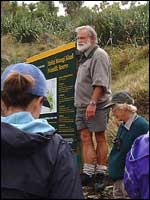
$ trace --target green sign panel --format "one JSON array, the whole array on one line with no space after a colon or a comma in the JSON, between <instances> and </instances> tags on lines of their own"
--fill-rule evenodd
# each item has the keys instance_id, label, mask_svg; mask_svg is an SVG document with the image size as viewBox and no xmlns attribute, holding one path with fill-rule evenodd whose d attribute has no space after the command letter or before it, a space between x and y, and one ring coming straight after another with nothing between
<instances>
[{"instance_id":1,"label":"green sign panel","mask_svg":"<svg viewBox=\"0 0 150 200\"><path fill-rule=\"evenodd\" d=\"M38 67L44 73L47 80L47 98L49 102L50 106L42 106L41 114L40 117L47 119L50 124L55 127L60 134L69 142L74 150L76 147L76 141L77 137L76 133L75 118L74 95L74 87L76 75L76 69L75 48L75 44L76 43L72 42L57 48L29 58L27 60L28 63L31 63Z\"/></svg>"}]
</instances>

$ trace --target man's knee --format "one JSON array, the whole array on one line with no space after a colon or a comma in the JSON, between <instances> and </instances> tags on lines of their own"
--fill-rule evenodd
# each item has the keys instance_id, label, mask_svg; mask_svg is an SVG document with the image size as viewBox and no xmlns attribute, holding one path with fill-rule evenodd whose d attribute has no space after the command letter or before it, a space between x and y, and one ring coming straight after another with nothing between
<instances>
[{"instance_id":1,"label":"man's knee","mask_svg":"<svg viewBox=\"0 0 150 200\"><path fill-rule=\"evenodd\" d=\"M85 130L86 131L81 131L80 138L82 142L86 143L90 143L91 142L92 144L92 134L89 132Z\"/></svg>"},{"instance_id":2,"label":"man's knee","mask_svg":"<svg viewBox=\"0 0 150 200\"><path fill-rule=\"evenodd\" d=\"M104 133L95 134L97 144L98 143L106 143L107 142L105 133L103 132Z\"/></svg>"}]
</instances>

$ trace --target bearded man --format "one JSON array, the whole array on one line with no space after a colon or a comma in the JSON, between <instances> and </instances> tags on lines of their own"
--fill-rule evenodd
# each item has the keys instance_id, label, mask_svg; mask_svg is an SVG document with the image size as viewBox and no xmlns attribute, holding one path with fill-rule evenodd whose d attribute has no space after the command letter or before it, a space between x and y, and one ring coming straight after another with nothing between
<instances>
[{"instance_id":1,"label":"bearded man","mask_svg":"<svg viewBox=\"0 0 150 200\"><path fill-rule=\"evenodd\" d=\"M107 162L108 146L105 131L107 127L108 121L109 112L109 108L100 109L110 102L111 98L111 91L110 87L111 75L111 63L108 54L102 49L97 45L97 34L95 30L90 26L87 25L76 28L77 40L77 48L82 54L79 63L76 80L75 87L75 95L74 99L76 110L76 123L77 129L80 134L81 143L82 147L83 169L83 173L81 173L82 184L83 186L87 185L92 181L95 174L99 174L107 172ZM93 133L95 133L96 145L94 145L93 140Z\"/></svg>"}]
</instances>

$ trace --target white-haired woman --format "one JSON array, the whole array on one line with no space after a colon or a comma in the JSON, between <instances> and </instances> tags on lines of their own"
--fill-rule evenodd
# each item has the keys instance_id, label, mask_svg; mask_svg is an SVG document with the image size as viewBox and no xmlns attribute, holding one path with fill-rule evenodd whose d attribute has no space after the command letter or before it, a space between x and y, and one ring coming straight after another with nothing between
<instances>
[{"instance_id":1,"label":"white-haired woman","mask_svg":"<svg viewBox=\"0 0 150 200\"><path fill-rule=\"evenodd\" d=\"M134 100L130 95L129 93L125 91L120 91L122 92L118 92L113 95L111 103L105 106L106 107L112 107L112 112L116 119L121 122L119 127L118 130L116 138L114 139L114 143L110 153L108 162L109 160L108 166L109 176L111 177L114 182L113 192L113 196L115 199L120 198L124 198L122 199L128 198L128 196L124 188L123 177L124 177L125 163L126 156L132 145L135 139L139 136L143 134L146 134L149 128L149 124L147 120L143 117L138 115L136 106L134 106Z\"/></svg>"}]
</instances>

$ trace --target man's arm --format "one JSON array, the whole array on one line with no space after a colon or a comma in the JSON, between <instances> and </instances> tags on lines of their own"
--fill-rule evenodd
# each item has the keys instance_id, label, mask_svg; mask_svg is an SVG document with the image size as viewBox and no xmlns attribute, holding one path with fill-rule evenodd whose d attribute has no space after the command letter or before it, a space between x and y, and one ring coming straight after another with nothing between
<instances>
[{"instance_id":1,"label":"man's arm","mask_svg":"<svg viewBox=\"0 0 150 200\"><path fill-rule=\"evenodd\" d=\"M96 109L96 105L99 99L103 96L104 92L104 91L103 87L99 86L95 86L93 90L93 95L92 93L91 102L90 100L88 107L87 105L86 114L86 118L89 119L93 118L95 115Z\"/></svg>"}]
</instances>

